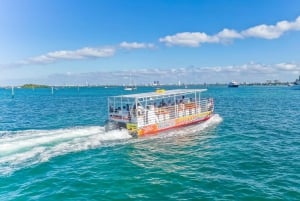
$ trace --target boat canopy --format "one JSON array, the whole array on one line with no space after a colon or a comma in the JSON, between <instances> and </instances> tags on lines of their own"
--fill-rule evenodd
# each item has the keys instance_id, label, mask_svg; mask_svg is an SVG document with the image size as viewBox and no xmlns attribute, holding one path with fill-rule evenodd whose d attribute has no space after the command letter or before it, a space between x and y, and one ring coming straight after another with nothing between
<instances>
[{"instance_id":1,"label":"boat canopy","mask_svg":"<svg viewBox=\"0 0 300 201\"><path fill-rule=\"evenodd\" d=\"M208 90L206 89L176 89L174 90L167 90L152 92L140 93L136 94L132 94L115 96L115 97L122 98L132 98L145 99L159 97L167 97L176 95L177 96L188 94L196 93L200 93Z\"/></svg>"}]
</instances>

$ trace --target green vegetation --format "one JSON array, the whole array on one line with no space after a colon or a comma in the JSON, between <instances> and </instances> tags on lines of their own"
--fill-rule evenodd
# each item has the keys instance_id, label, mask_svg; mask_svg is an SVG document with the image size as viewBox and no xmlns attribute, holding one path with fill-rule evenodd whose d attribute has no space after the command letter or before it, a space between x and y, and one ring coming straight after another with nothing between
<instances>
[{"instance_id":1,"label":"green vegetation","mask_svg":"<svg viewBox=\"0 0 300 201\"><path fill-rule=\"evenodd\" d=\"M24 85L20 87L22 88L28 88L26 89L31 88L29 89L36 88L50 88L50 86L46 85L32 84L24 84Z\"/></svg>"}]
</instances>

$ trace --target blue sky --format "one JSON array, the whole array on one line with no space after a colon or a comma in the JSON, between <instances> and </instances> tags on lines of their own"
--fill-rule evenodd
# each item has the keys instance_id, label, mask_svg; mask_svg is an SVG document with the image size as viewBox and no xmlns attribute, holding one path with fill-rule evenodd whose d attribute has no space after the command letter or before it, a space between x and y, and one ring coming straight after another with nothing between
<instances>
[{"instance_id":1,"label":"blue sky","mask_svg":"<svg viewBox=\"0 0 300 201\"><path fill-rule=\"evenodd\" d=\"M179 81L187 83L226 83L232 80L240 82L260 82L268 80L294 81L300 73L300 2L296 0L254 0L250 1L224 0L203 0L199 1L185 0L143 0L139 1L115 0L100 1L36 0L1 0L0 13L0 85L15 85L27 83L39 83L55 85L72 84L79 85L87 83L94 84L127 84L131 77L139 84L150 83L157 79L162 83L175 83Z\"/></svg>"}]
</instances>

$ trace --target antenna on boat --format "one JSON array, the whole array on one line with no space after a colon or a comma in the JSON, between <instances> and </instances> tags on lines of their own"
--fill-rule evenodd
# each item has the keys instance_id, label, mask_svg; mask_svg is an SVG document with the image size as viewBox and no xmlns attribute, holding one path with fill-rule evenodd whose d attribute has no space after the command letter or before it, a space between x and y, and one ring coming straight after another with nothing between
<instances>
[{"instance_id":1,"label":"antenna on boat","mask_svg":"<svg viewBox=\"0 0 300 201\"><path fill-rule=\"evenodd\" d=\"M14 86L12 86L11 89L11 97L14 98Z\"/></svg>"}]
</instances>

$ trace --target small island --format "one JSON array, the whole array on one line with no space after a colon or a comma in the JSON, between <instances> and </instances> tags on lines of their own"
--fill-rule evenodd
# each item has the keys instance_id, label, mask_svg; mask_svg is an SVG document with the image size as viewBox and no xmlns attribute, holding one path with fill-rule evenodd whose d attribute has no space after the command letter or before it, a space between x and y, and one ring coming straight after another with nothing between
<instances>
[{"instance_id":1,"label":"small island","mask_svg":"<svg viewBox=\"0 0 300 201\"><path fill-rule=\"evenodd\" d=\"M21 88L28 89L43 88L49 88L51 87L47 85L33 84L25 84L21 86Z\"/></svg>"}]
</instances>

